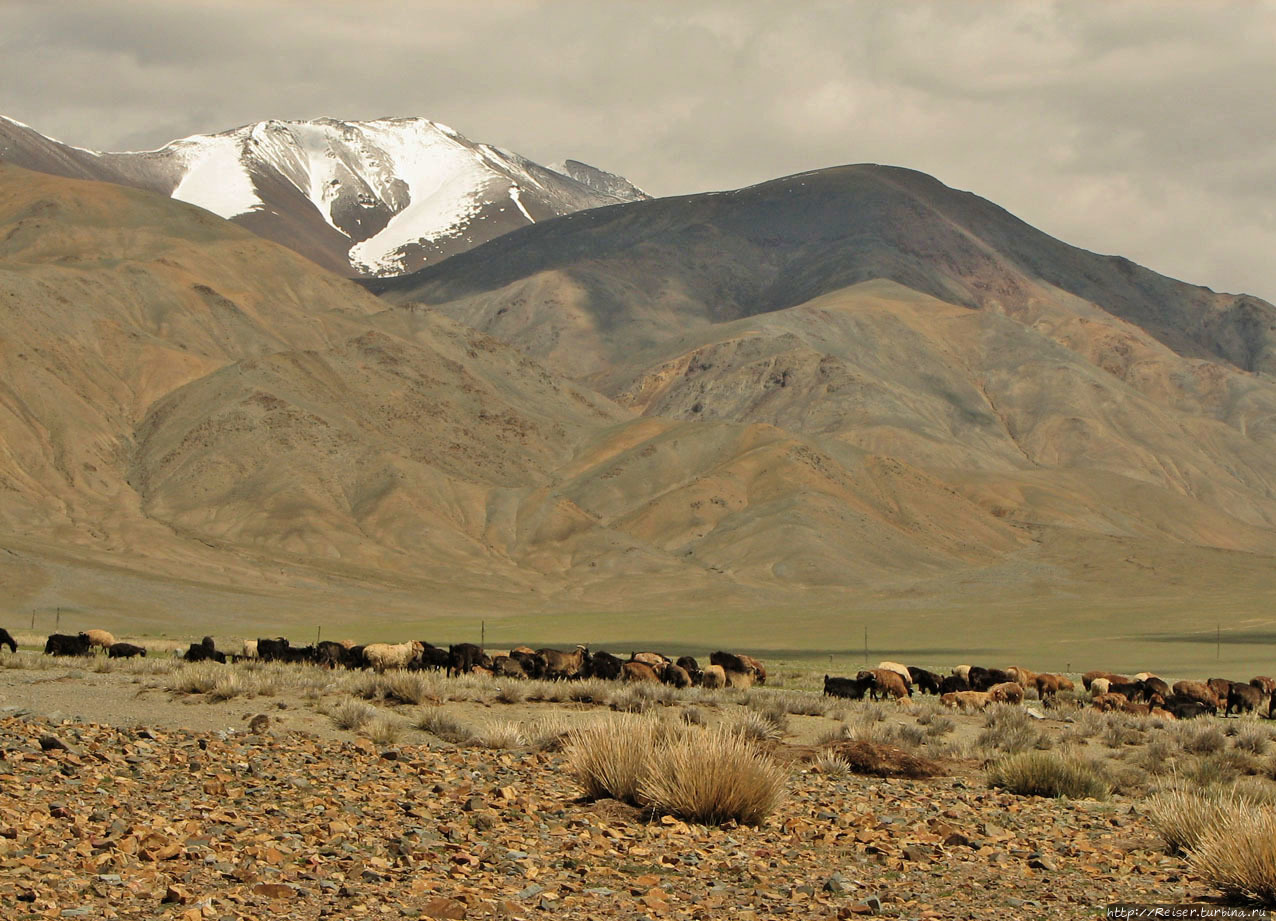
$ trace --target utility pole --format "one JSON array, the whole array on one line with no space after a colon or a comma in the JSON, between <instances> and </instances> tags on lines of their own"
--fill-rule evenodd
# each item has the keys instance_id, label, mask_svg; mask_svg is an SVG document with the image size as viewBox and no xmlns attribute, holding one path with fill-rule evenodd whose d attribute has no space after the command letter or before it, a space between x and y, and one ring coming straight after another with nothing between
<instances>
[{"instance_id":1,"label":"utility pole","mask_svg":"<svg viewBox=\"0 0 1276 921\"><path fill-rule=\"evenodd\" d=\"M485 649L485 619L481 623L480 648Z\"/></svg>"},{"instance_id":2,"label":"utility pole","mask_svg":"<svg viewBox=\"0 0 1276 921\"><path fill-rule=\"evenodd\" d=\"M864 663L867 665L869 661L868 630L865 624L864 631Z\"/></svg>"}]
</instances>

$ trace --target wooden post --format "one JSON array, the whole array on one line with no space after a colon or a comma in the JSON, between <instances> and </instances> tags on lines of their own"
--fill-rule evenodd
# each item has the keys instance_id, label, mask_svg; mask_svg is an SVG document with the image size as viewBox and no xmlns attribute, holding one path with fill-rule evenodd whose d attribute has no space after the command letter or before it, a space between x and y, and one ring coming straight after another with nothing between
<instances>
[{"instance_id":1,"label":"wooden post","mask_svg":"<svg viewBox=\"0 0 1276 921\"><path fill-rule=\"evenodd\" d=\"M57 632L60 625L60 618L61 610L59 605L56 610L55 625L55 633Z\"/></svg>"},{"instance_id":2,"label":"wooden post","mask_svg":"<svg viewBox=\"0 0 1276 921\"><path fill-rule=\"evenodd\" d=\"M316 629L316 636L315 645L317 646L320 641L322 626L318 625Z\"/></svg>"},{"instance_id":3,"label":"wooden post","mask_svg":"<svg viewBox=\"0 0 1276 921\"><path fill-rule=\"evenodd\" d=\"M35 608L34 610L33 608L31 618L31 629L33 632L35 627L36 613Z\"/></svg>"},{"instance_id":4,"label":"wooden post","mask_svg":"<svg viewBox=\"0 0 1276 921\"><path fill-rule=\"evenodd\" d=\"M480 648L485 649L485 620L481 622Z\"/></svg>"}]
</instances>

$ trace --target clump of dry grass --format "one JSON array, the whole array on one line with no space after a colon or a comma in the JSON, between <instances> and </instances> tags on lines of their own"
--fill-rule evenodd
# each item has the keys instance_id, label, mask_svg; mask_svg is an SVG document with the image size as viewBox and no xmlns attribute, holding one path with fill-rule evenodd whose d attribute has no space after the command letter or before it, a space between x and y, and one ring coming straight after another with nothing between
<instances>
[{"instance_id":1,"label":"clump of dry grass","mask_svg":"<svg viewBox=\"0 0 1276 921\"><path fill-rule=\"evenodd\" d=\"M207 692L209 699L225 701L240 696L251 696L253 689L251 681L244 678L237 671L226 671L218 677L212 688Z\"/></svg>"},{"instance_id":2,"label":"clump of dry grass","mask_svg":"<svg viewBox=\"0 0 1276 921\"><path fill-rule=\"evenodd\" d=\"M831 777L844 777L850 773L851 767L849 763L835 751L823 751L811 761L812 769L821 774Z\"/></svg>"},{"instance_id":3,"label":"clump of dry grass","mask_svg":"<svg viewBox=\"0 0 1276 921\"><path fill-rule=\"evenodd\" d=\"M639 787L648 768L648 759L656 743L658 726L655 720L611 715L588 727L569 732L566 748L566 765L587 798L594 799L609 797L633 804L639 804L638 795Z\"/></svg>"},{"instance_id":4,"label":"clump of dry grass","mask_svg":"<svg viewBox=\"0 0 1276 921\"><path fill-rule=\"evenodd\" d=\"M1105 799L1111 790L1098 765L1077 757L1070 757L1047 751L1021 751L1002 758L989 766L987 773L989 784L1016 794L1033 796Z\"/></svg>"},{"instance_id":5,"label":"clump of dry grass","mask_svg":"<svg viewBox=\"0 0 1276 921\"><path fill-rule=\"evenodd\" d=\"M402 720L389 714L375 717L366 723L363 730L369 739L379 745L392 745L400 738L403 728Z\"/></svg>"},{"instance_id":6,"label":"clump of dry grass","mask_svg":"<svg viewBox=\"0 0 1276 921\"><path fill-rule=\"evenodd\" d=\"M523 703L527 696L527 692L523 684L515 680L511 680L504 683L500 686L494 699L500 703L511 704Z\"/></svg>"},{"instance_id":7,"label":"clump of dry grass","mask_svg":"<svg viewBox=\"0 0 1276 921\"><path fill-rule=\"evenodd\" d=\"M336 704L331 710L329 715L337 726L342 729L355 730L363 728L375 719L378 714L377 708L360 700L350 698Z\"/></svg>"},{"instance_id":8,"label":"clump of dry grass","mask_svg":"<svg viewBox=\"0 0 1276 921\"><path fill-rule=\"evenodd\" d=\"M1174 734L1181 747L1186 751L1198 754L1208 754L1223 751L1227 746L1227 739L1223 732L1210 720L1202 720L1182 721L1175 727Z\"/></svg>"},{"instance_id":9,"label":"clump of dry grass","mask_svg":"<svg viewBox=\"0 0 1276 921\"><path fill-rule=\"evenodd\" d=\"M994 704L985 710L985 728L976 739L979 748L996 752L1017 753L1048 746L1050 740L1038 730L1033 721L1021 707L1007 704Z\"/></svg>"},{"instance_id":10,"label":"clump of dry grass","mask_svg":"<svg viewBox=\"0 0 1276 921\"><path fill-rule=\"evenodd\" d=\"M1255 755L1263 755L1267 750L1271 741L1270 730L1265 726L1256 722L1246 720L1237 725L1232 733L1232 746Z\"/></svg>"},{"instance_id":11,"label":"clump of dry grass","mask_svg":"<svg viewBox=\"0 0 1276 921\"><path fill-rule=\"evenodd\" d=\"M432 734L445 741L457 744L468 743L475 735L471 728L446 711L441 705L419 707L412 725L418 729Z\"/></svg>"},{"instance_id":12,"label":"clump of dry grass","mask_svg":"<svg viewBox=\"0 0 1276 921\"><path fill-rule=\"evenodd\" d=\"M215 662L207 661L187 664L171 673L166 685L173 692L191 694L205 694L213 690L226 671L226 666Z\"/></svg>"},{"instance_id":13,"label":"clump of dry grass","mask_svg":"<svg viewBox=\"0 0 1276 921\"><path fill-rule=\"evenodd\" d=\"M756 742L772 742L780 740L784 733L784 727L787 723L787 715L784 711L762 710L746 707L737 714L728 724L730 731L746 739Z\"/></svg>"},{"instance_id":14,"label":"clump of dry grass","mask_svg":"<svg viewBox=\"0 0 1276 921\"><path fill-rule=\"evenodd\" d=\"M418 705L439 697L436 677L418 671L396 670L381 674L382 694L386 700L405 704Z\"/></svg>"},{"instance_id":15,"label":"clump of dry grass","mask_svg":"<svg viewBox=\"0 0 1276 921\"><path fill-rule=\"evenodd\" d=\"M653 752L650 768L640 783L639 798L657 811L704 824L717 825L728 821L757 826L776 808L783 797L788 774L782 765L735 733L718 728L691 732L673 738Z\"/></svg>"},{"instance_id":16,"label":"clump of dry grass","mask_svg":"<svg viewBox=\"0 0 1276 921\"><path fill-rule=\"evenodd\" d=\"M1212 817L1214 824L1208 825L1188 852L1188 862L1193 872L1232 896L1255 900L1267 906L1276 906L1276 811L1269 808L1255 809L1250 805L1241 806L1233 801Z\"/></svg>"},{"instance_id":17,"label":"clump of dry grass","mask_svg":"<svg viewBox=\"0 0 1276 921\"><path fill-rule=\"evenodd\" d=\"M519 723L512 721L497 721L480 727L473 735L469 743L478 747L492 749L514 749L523 747L526 743L522 729Z\"/></svg>"}]
</instances>

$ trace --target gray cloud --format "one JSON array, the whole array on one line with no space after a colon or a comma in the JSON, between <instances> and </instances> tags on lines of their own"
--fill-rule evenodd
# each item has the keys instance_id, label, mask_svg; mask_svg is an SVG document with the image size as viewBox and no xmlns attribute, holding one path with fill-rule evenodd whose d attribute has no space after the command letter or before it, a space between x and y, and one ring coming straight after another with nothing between
<instances>
[{"instance_id":1,"label":"gray cloud","mask_svg":"<svg viewBox=\"0 0 1276 921\"><path fill-rule=\"evenodd\" d=\"M542 2L116 2L0 5L0 111L70 143L102 149L137 149L270 117L423 115L544 162L570 155L622 173L657 195L736 187L798 171L849 162L882 162L914 167L997 202L1045 231L1086 248L1126 255L1159 271L1216 288L1276 297L1276 113L1271 104L1276 4L1053 3L703 2L691 4L546 0Z\"/></svg>"}]
</instances>

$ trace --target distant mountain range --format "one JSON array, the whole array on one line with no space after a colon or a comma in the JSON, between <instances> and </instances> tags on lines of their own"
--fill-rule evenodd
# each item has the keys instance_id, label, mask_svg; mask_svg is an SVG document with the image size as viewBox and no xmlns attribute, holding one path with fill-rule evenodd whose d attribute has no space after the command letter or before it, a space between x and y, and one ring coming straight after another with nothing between
<instances>
[{"instance_id":1,"label":"distant mountain range","mask_svg":"<svg viewBox=\"0 0 1276 921\"><path fill-rule=\"evenodd\" d=\"M264 121L227 131L176 140L154 151L113 153L87 150L55 141L18 122L0 116L0 159L31 170L69 177L111 182L157 192L204 208L286 246L341 274L379 275L408 273L522 226L575 211L649 197L626 179L574 160L546 168L515 153L469 140L446 126L421 118L390 118L367 121L344 121L328 118L305 121Z\"/></svg>"},{"instance_id":2,"label":"distant mountain range","mask_svg":"<svg viewBox=\"0 0 1276 921\"><path fill-rule=\"evenodd\" d=\"M0 162L0 574L14 608L77 604L162 631L180 614L224 624L419 621L424 614L490 612L842 611L848 606L1038 605L1055 598L1083 607L1142 592L1182 606L1241 611L1270 593L1276 531L1276 308L1258 298L1213 292L1059 242L985 200L909 170L865 164L815 171L732 192L624 202L540 219L522 182L495 178L483 201L508 201L523 226L407 276L347 281L248 229L252 216L281 218L286 189L329 227L376 268L371 243L403 216L420 229L411 200L392 200L398 180L420 192L402 154L392 180L333 151L340 124L266 125L146 156L181 166L153 191L118 178L143 161L43 147L47 170L112 169L112 183L65 178ZM641 194L620 179L571 162L526 176L612 201ZM416 121L350 128L348 152L384 130L471 149L436 126ZM286 152L309 147L327 170L285 174ZM178 191L237 214L233 223L173 198ZM242 173L238 150L259 148L262 167Z\"/></svg>"}]
</instances>

